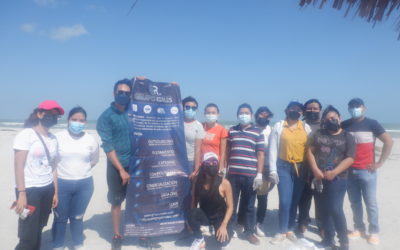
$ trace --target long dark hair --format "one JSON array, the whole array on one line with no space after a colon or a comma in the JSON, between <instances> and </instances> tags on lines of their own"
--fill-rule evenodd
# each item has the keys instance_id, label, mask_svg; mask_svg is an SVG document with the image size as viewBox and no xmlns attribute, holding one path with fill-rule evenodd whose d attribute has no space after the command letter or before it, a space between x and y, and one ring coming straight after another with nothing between
<instances>
[{"instance_id":1,"label":"long dark hair","mask_svg":"<svg viewBox=\"0 0 400 250\"><path fill-rule=\"evenodd\" d=\"M217 161L216 159L211 161L207 160L203 162L200 168L199 174L197 178L194 194L195 197L198 197L200 190L203 189L204 185L206 184L210 184L210 187L209 192L211 193L218 192L222 177L221 178L218 174L218 159ZM207 180L207 176L209 177Z\"/></svg>"},{"instance_id":2,"label":"long dark hair","mask_svg":"<svg viewBox=\"0 0 400 250\"><path fill-rule=\"evenodd\" d=\"M33 110L33 111L25 121L24 124L24 128L31 128L39 124L39 119L37 115L37 113L43 111L37 108Z\"/></svg>"}]
</instances>

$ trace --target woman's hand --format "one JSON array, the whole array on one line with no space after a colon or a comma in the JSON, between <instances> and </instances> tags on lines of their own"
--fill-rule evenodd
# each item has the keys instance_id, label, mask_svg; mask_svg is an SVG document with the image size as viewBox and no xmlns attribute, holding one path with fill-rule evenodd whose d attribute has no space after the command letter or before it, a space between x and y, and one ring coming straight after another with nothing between
<instances>
[{"instance_id":1,"label":"woman's hand","mask_svg":"<svg viewBox=\"0 0 400 250\"><path fill-rule=\"evenodd\" d=\"M324 174L325 179L330 180L328 181L332 181L336 176L337 175L335 171L331 170L333 171L325 171Z\"/></svg>"},{"instance_id":2,"label":"woman's hand","mask_svg":"<svg viewBox=\"0 0 400 250\"><path fill-rule=\"evenodd\" d=\"M319 169L313 169L313 174L315 178L319 180L324 179L324 173Z\"/></svg>"},{"instance_id":3,"label":"woman's hand","mask_svg":"<svg viewBox=\"0 0 400 250\"><path fill-rule=\"evenodd\" d=\"M226 225L221 225L218 229L216 233L217 240L220 242L224 242L228 240L229 237L228 234L226 227Z\"/></svg>"},{"instance_id":4,"label":"woman's hand","mask_svg":"<svg viewBox=\"0 0 400 250\"><path fill-rule=\"evenodd\" d=\"M16 203L15 209L16 213L21 214L23 212L24 208L28 207L27 206L27 202L26 193L24 192L20 192L18 196L18 199Z\"/></svg>"},{"instance_id":5,"label":"woman's hand","mask_svg":"<svg viewBox=\"0 0 400 250\"><path fill-rule=\"evenodd\" d=\"M56 194L54 194L52 202L52 208L56 208L58 205L58 195Z\"/></svg>"}]
</instances>

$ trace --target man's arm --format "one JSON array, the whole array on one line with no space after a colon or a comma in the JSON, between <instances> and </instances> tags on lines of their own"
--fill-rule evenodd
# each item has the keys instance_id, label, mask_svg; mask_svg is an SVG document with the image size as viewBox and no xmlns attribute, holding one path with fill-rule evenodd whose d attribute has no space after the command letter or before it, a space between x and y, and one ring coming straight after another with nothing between
<instances>
[{"instance_id":1,"label":"man's arm","mask_svg":"<svg viewBox=\"0 0 400 250\"><path fill-rule=\"evenodd\" d=\"M124 168L120 162L115 151L116 150L109 151L111 152L106 153L107 157L111 162L112 164L118 171L122 180L122 184L124 185L128 183L129 185L130 181L130 175L126 172Z\"/></svg>"},{"instance_id":2,"label":"man's arm","mask_svg":"<svg viewBox=\"0 0 400 250\"><path fill-rule=\"evenodd\" d=\"M370 165L369 169L370 171L374 171L379 168L383 165L390 155L392 149L393 143L393 141L390 135L386 132L385 132L378 136L378 139L383 142L383 146L381 154L379 160L375 163L371 165Z\"/></svg>"}]
</instances>

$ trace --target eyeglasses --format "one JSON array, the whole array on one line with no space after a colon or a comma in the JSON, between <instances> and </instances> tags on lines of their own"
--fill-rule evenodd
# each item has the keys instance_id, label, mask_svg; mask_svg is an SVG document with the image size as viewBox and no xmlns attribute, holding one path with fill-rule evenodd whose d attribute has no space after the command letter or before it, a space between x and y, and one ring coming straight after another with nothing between
<instances>
[{"instance_id":1,"label":"eyeglasses","mask_svg":"<svg viewBox=\"0 0 400 250\"><path fill-rule=\"evenodd\" d=\"M130 91L126 91L118 90L117 93L117 95L123 95L130 96L131 92Z\"/></svg>"},{"instance_id":2,"label":"eyeglasses","mask_svg":"<svg viewBox=\"0 0 400 250\"><path fill-rule=\"evenodd\" d=\"M190 109L194 111L198 110L197 109L197 108L198 107L194 106L185 105L184 108L186 110L190 110Z\"/></svg>"}]
</instances>

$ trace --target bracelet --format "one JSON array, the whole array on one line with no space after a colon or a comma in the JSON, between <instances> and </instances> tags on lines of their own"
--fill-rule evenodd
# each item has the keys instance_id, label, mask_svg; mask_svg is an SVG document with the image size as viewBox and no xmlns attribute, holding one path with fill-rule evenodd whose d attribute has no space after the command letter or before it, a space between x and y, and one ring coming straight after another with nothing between
<instances>
[{"instance_id":1,"label":"bracelet","mask_svg":"<svg viewBox=\"0 0 400 250\"><path fill-rule=\"evenodd\" d=\"M27 191L25 190L18 190L18 193L25 192Z\"/></svg>"}]
</instances>

